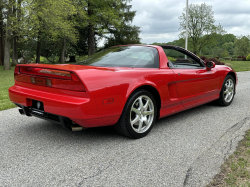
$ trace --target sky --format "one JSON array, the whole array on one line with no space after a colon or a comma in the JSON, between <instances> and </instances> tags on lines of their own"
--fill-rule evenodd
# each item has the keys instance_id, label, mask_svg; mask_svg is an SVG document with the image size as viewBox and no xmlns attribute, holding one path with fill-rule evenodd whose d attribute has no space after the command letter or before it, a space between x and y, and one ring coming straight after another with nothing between
<instances>
[{"instance_id":1,"label":"sky","mask_svg":"<svg viewBox=\"0 0 250 187\"><path fill-rule=\"evenodd\" d=\"M186 0L133 0L129 3L133 6L131 10L136 10L136 15L133 20L132 24L141 27L141 32L140 37L142 43L150 44L154 42L163 43L170 42L179 39L179 28L180 26L178 17L182 15L183 10L186 6ZM200 4L205 2L206 4L211 5L214 13L215 25L221 24L227 33L233 34L237 36L244 35L250 35L250 0L202 0L204 1L196 0L188 0L188 4Z\"/></svg>"}]
</instances>

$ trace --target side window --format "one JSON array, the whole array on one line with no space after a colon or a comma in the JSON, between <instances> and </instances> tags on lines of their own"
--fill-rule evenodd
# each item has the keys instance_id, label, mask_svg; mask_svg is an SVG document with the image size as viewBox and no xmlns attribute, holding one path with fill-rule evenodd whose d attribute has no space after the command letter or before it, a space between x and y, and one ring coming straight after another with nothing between
<instances>
[{"instance_id":1,"label":"side window","mask_svg":"<svg viewBox=\"0 0 250 187\"><path fill-rule=\"evenodd\" d=\"M175 68L195 68L193 69L204 67L197 61L198 60L194 58L174 49L164 49L164 51L168 59L172 64L172 67Z\"/></svg>"}]
</instances>

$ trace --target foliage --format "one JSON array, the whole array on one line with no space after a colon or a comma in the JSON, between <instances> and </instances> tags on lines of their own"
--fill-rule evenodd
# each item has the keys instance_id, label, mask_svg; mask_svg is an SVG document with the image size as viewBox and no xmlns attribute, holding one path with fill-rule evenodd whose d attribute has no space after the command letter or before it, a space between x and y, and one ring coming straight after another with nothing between
<instances>
[{"instance_id":1,"label":"foliage","mask_svg":"<svg viewBox=\"0 0 250 187\"><path fill-rule=\"evenodd\" d=\"M176 58L169 56L167 56L168 60L170 60L172 62L176 61Z\"/></svg>"},{"instance_id":2,"label":"foliage","mask_svg":"<svg viewBox=\"0 0 250 187\"><path fill-rule=\"evenodd\" d=\"M246 58L247 61L250 61L250 53Z\"/></svg>"},{"instance_id":3,"label":"foliage","mask_svg":"<svg viewBox=\"0 0 250 187\"><path fill-rule=\"evenodd\" d=\"M77 30L78 30L79 36L78 40L76 44L71 44L72 48L76 51L76 54L80 56L84 55L88 55L88 28L84 26L76 26ZM97 46L97 42L95 40L95 46Z\"/></svg>"},{"instance_id":4,"label":"foliage","mask_svg":"<svg viewBox=\"0 0 250 187\"><path fill-rule=\"evenodd\" d=\"M204 61L204 60L208 58L204 56L199 57Z\"/></svg>"},{"instance_id":5,"label":"foliage","mask_svg":"<svg viewBox=\"0 0 250 187\"><path fill-rule=\"evenodd\" d=\"M175 40L171 42L166 43L166 45L172 45L179 46L183 48L185 48L185 39L181 38L177 39L179 40Z\"/></svg>"},{"instance_id":6,"label":"foliage","mask_svg":"<svg viewBox=\"0 0 250 187\"><path fill-rule=\"evenodd\" d=\"M233 55L234 51L234 42L225 42L227 43L222 43L221 48L228 52L230 54L228 55Z\"/></svg>"},{"instance_id":7,"label":"foliage","mask_svg":"<svg viewBox=\"0 0 250 187\"><path fill-rule=\"evenodd\" d=\"M191 4L189 5L188 14L188 32L189 42L188 40L189 45L194 53L196 54L199 52L206 46L213 45L211 44L216 43L217 34L224 34L225 32L221 25L216 26L215 24L214 26L215 20L213 15L212 6L207 5L206 3L202 3L201 5L197 4ZM184 10L182 14L183 15L179 17L180 21L180 28L181 32L180 35L183 39L184 38L186 31L186 8L184 8Z\"/></svg>"},{"instance_id":8,"label":"foliage","mask_svg":"<svg viewBox=\"0 0 250 187\"><path fill-rule=\"evenodd\" d=\"M234 43L235 45L235 53L239 55L244 56L248 54L249 54L250 50L250 36L240 36L236 38Z\"/></svg>"},{"instance_id":9,"label":"foliage","mask_svg":"<svg viewBox=\"0 0 250 187\"><path fill-rule=\"evenodd\" d=\"M155 42L151 44L148 45L167 45L165 43L161 43Z\"/></svg>"},{"instance_id":10,"label":"foliage","mask_svg":"<svg viewBox=\"0 0 250 187\"><path fill-rule=\"evenodd\" d=\"M26 0L26 5L24 9L26 13L24 18L26 23L25 28L24 26L27 36L36 38L40 31L43 35L44 39L48 39L46 38L49 37L53 39L57 39L58 37L67 36L70 40L75 41L77 40L77 33L74 28L76 22L72 19L68 19L78 13L81 15L85 14L82 12L77 12L77 9L71 0L58 1L46 0L40 1L36 1Z\"/></svg>"},{"instance_id":11,"label":"foliage","mask_svg":"<svg viewBox=\"0 0 250 187\"><path fill-rule=\"evenodd\" d=\"M72 43L70 45L72 46L67 48L67 52L70 49L72 55L72 52L79 55L84 55L91 54L98 50L97 46L98 42L104 39L104 47L110 47L108 46L127 44L136 43L140 43L139 32L140 32L139 27L131 25L131 23L135 15L135 11L131 11L131 5L127 5L128 0L108 0L102 1L92 0L83 8L86 10L88 22L87 25L76 25L75 27L79 34L78 40L76 44ZM81 23L82 19L75 14L74 19Z\"/></svg>"},{"instance_id":12,"label":"foliage","mask_svg":"<svg viewBox=\"0 0 250 187\"><path fill-rule=\"evenodd\" d=\"M220 57L225 58L223 57L228 57L229 56L229 52L227 50L223 50L223 51L220 56Z\"/></svg>"},{"instance_id":13,"label":"foliage","mask_svg":"<svg viewBox=\"0 0 250 187\"><path fill-rule=\"evenodd\" d=\"M213 57L219 56L217 57L224 57L229 55L227 51L226 53L225 50L221 48L217 47L213 47L215 48L211 49L211 53Z\"/></svg>"},{"instance_id":14,"label":"foliage","mask_svg":"<svg viewBox=\"0 0 250 187\"><path fill-rule=\"evenodd\" d=\"M72 1L70 0L57 1L51 0L36 1L32 0L4 0L4 8L1 7L1 13L3 13L4 23L8 23L10 32L4 32L7 33L12 33L12 37L18 37L18 43L17 48L19 57L24 57L25 59L39 62L40 56L41 55L45 57L52 63L59 59L64 59L64 55L84 55L88 54L88 50L92 47L93 51L98 50L97 45L101 39L106 38L106 43L113 43L114 39L116 44L140 43L139 32L140 32L139 27L130 24L135 15L135 11L130 10L132 5L127 4L131 0L87 0ZM5 53L10 57L11 54L10 45L9 46L9 52ZM10 37L8 45L13 41ZM8 8L10 13L14 15L12 16L8 13ZM0 15L0 23L2 20Z\"/></svg>"},{"instance_id":15,"label":"foliage","mask_svg":"<svg viewBox=\"0 0 250 187\"><path fill-rule=\"evenodd\" d=\"M139 27L135 26L132 26L124 24L118 28L114 30L110 30L110 34L111 33L109 37L107 37L107 39L104 45L105 48L112 46L118 45L133 44L140 44L140 40L139 35L140 32Z\"/></svg>"},{"instance_id":16,"label":"foliage","mask_svg":"<svg viewBox=\"0 0 250 187\"><path fill-rule=\"evenodd\" d=\"M219 61L215 58L208 58L204 56L201 56L203 57L199 57L204 61L207 62L212 61L217 65L225 65L225 63Z\"/></svg>"},{"instance_id":17,"label":"foliage","mask_svg":"<svg viewBox=\"0 0 250 187\"><path fill-rule=\"evenodd\" d=\"M106 40L105 45L104 43L105 48L116 45L133 44L139 44L140 42L139 34L140 32L140 28L136 26L131 25L131 23L136 13L136 11L131 11L132 5L127 5L127 1L122 0L120 5L121 6L115 7L120 9L121 14L119 14L119 18L121 19L121 24L120 24L117 26L115 26L115 25L108 28L107 28L109 35L107 36L108 35L105 36Z\"/></svg>"}]
</instances>

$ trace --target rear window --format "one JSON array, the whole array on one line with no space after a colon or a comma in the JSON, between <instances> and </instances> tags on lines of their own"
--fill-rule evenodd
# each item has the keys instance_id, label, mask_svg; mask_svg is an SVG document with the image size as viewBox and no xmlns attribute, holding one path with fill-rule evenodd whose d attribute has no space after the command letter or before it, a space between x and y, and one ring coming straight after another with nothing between
<instances>
[{"instance_id":1,"label":"rear window","mask_svg":"<svg viewBox=\"0 0 250 187\"><path fill-rule=\"evenodd\" d=\"M106 67L122 67L143 68L159 68L159 58L157 49L152 47L138 46L121 46L117 47L112 47L108 48L96 53L85 60L81 62L80 62L76 64L93 66Z\"/></svg>"}]
</instances>

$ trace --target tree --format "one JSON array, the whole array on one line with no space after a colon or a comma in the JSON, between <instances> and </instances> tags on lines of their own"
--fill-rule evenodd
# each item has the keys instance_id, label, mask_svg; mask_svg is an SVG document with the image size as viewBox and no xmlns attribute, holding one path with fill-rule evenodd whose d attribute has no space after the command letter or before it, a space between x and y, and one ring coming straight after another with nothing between
<instances>
[{"instance_id":1,"label":"tree","mask_svg":"<svg viewBox=\"0 0 250 187\"><path fill-rule=\"evenodd\" d=\"M131 0L77 0L79 1L65 0L61 1L49 0L37 1L39 0L0 0L0 6L1 10L0 17L0 54L2 58L5 54L5 69L10 69L10 62L11 44L12 46L12 64L15 65L17 63L18 55L24 57L25 60L40 63L40 55L45 56L51 62L59 61L64 64L65 55L78 53L82 55L95 53L99 39L106 38L108 43L116 44L139 43L139 28L130 24L135 14L135 11L130 11L131 5L126 4ZM3 43L6 46L2 47ZM5 51L2 51L4 47Z\"/></svg>"},{"instance_id":2,"label":"tree","mask_svg":"<svg viewBox=\"0 0 250 187\"><path fill-rule=\"evenodd\" d=\"M229 55L233 55L234 49L234 42L227 42L222 45L222 49L226 50L229 54Z\"/></svg>"},{"instance_id":3,"label":"tree","mask_svg":"<svg viewBox=\"0 0 250 187\"><path fill-rule=\"evenodd\" d=\"M87 15L87 24L77 24L76 27L79 33L79 39L77 43L73 45L76 51L80 55L90 55L94 54L97 49L97 44L101 39L105 38L105 47L118 44L138 43L140 42L139 35L139 27L131 25L131 21L132 21L135 15L135 11L131 11L131 5L126 4L131 0L101 0L103 1L95 0L88 0L88 5L80 5L86 11ZM83 20L76 15L75 18L78 23L86 23Z\"/></svg>"},{"instance_id":4,"label":"tree","mask_svg":"<svg viewBox=\"0 0 250 187\"><path fill-rule=\"evenodd\" d=\"M23 0L14 0L13 7L13 15L12 32L12 36L13 42L12 47L12 65L16 65L18 60L18 49L19 37L21 33L21 29L20 28L22 24L21 23L21 18L22 14L25 14L22 12L21 5Z\"/></svg>"},{"instance_id":5,"label":"tree","mask_svg":"<svg viewBox=\"0 0 250 187\"><path fill-rule=\"evenodd\" d=\"M225 50L221 53L221 56L219 57L224 57L222 58L227 57L229 56L229 52Z\"/></svg>"},{"instance_id":6,"label":"tree","mask_svg":"<svg viewBox=\"0 0 250 187\"><path fill-rule=\"evenodd\" d=\"M60 38L64 39L62 40L64 47L66 44L66 39L76 43L77 39L77 33L75 29L75 25L76 23L74 19L70 19L76 14L83 15L84 13L84 9L77 9L76 5L78 2L73 1L69 0L59 1L47 0L39 1L35 1L25 0L30 3L26 6L26 19L28 24L27 33L28 37L37 38L37 47L36 62L38 63L40 62L41 48L42 40L48 39L47 36L51 37L56 40ZM64 56L65 51L65 47L62 48L63 51L60 56ZM65 58L62 58L63 63Z\"/></svg>"},{"instance_id":7,"label":"tree","mask_svg":"<svg viewBox=\"0 0 250 187\"><path fill-rule=\"evenodd\" d=\"M245 55L249 54L250 50L250 36L238 36L240 37L236 38L234 43L235 47L235 53L238 55L243 56L247 56Z\"/></svg>"},{"instance_id":8,"label":"tree","mask_svg":"<svg viewBox=\"0 0 250 187\"><path fill-rule=\"evenodd\" d=\"M98 35L102 37L104 33L108 33L112 28L119 28L124 20L125 8L126 3L130 1L131 0L101 0L103 1L97 0L88 0L88 4L86 8L85 9L87 10L88 14L88 54L89 56L95 53L95 42L96 44L95 36Z\"/></svg>"},{"instance_id":9,"label":"tree","mask_svg":"<svg viewBox=\"0 0 250 187\"><path fill-rule=\"evenodd\" d=\"M196 54L202 50L205 46L212 45L215 41L216 43L216 34L221 34L225 33L225 32L221 25L216 26L215 24L214 26L215 21L212 9L212 6L207 5L206 3L201 3L203 4L191 4L189 5L188 16L188 30L189 44L191 47L194 53ZM186 8L184 8L184 10L182 14L183 15L179 17L180 21L180 29L181 31L180 36L184 38L186 31Z\"/></svg>"},{"instance_id":10,"label":"tree","mask_svg":"<svg viewBox=\"0 0 250 187\"><path fill-rule=\"evenodd\" d=\"M132 6L133 5L127 5L125 0L125 2L122 2L120 8L120 12L121 12L119 17L122 19L121 24L116 27L111 25L111 26L107 28L109 34L108 35L106 38L105 47L113 46L116 45L135 44L139 44L140 42L139 34L140 32L140 28L136 26L131 25L131 23L136 13L136 11L132 11L130 10Z\"/></svg>"},{"instance_id":11,"label":"tree","mask_svg":"<svg viewBox=\"0 0 250 187\"><path fill-rule=\"evenodd\" d=\"M175 40L171 42L166 43L166 45L172 45L179 46L184 48L185 46L185 39L184 38L180 38L177 40Z\"/></svg>"},{"instance_id":12,"label":"tree","mask_svg":"<svg viewBox=\"0 0 250 187\"><path fill-rule=\"evenodd\" d=\"M3 65L4 63L4 23L3 19L4 21L3 15L3 11L2 13L3 9L3 4L2 0L0 0L0 65Z\"/></svg>"},{"instance_id":13,"label":"tree","mask_svg":"<svg viewBox=\"0 0 250 187\"><path fill-rule=\"evenodd\" d=\"M5 39L4 56L4 70L10 70L10 58L11 42L11 34L12 18L12 9L14 2L13 0L8 0L8 3L6 4L7 14L6 30Z\"/></svg>"}]
</instances>

